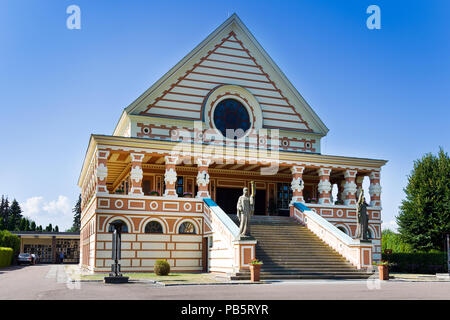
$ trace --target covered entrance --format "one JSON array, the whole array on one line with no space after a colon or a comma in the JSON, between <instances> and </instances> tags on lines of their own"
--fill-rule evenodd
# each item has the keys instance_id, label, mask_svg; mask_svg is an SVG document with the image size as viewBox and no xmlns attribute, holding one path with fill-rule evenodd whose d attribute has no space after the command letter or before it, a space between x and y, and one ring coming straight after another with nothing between
<instances>
[{"instance_id":1,"label":"covered entrance","mask_svg":"<svg viewBox=\"0 0 450 320\"><path fill-rule=\"evenodd\" d=\"M243 193L242 188L221 188L216 189L216 202L222 209L225 213L230 214L237 214L237 202L239 198ZM266 215L266 190L257 189L255 196L255 215Z\"/></svg>"}]
</instances>

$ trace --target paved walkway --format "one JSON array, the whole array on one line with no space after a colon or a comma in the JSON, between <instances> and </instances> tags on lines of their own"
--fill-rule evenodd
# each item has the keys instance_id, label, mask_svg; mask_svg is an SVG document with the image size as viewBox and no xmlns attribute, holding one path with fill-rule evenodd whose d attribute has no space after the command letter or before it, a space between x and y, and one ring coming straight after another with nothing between
<instances>
[{"instance_id":1,"label":"paved walkway","mask_svg":"<svg viewBox=\"0 0 450 320\"><path fill-rule=\"evenodd\" d=\"M17 266L4 269L0 269L0 299L152 299L163 299L168 300L191 299L244 300L277 299L284 300L327 299L331 300L340 299L441 299L450 300L450 282L416 282L403 280L397 281L380 281L375 279L363 280L301 280L272 282L261 284L174 286L162 287L147 283L135 283L116 285L99 283L75 282L68 282L70 268L66 269L65 265L38 265L31 266Z\"/></svg>"}]
</instances>

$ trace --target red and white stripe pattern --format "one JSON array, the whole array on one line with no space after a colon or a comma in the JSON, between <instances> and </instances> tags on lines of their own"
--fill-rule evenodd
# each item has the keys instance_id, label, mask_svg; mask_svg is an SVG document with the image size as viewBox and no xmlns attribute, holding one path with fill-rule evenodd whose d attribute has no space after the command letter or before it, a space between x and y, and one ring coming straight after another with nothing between
<instances>
[{"instance_id":1,"label":"red and white stripe pattern","mask_svg":"<svg viewBox=\"0 0 450 320\"><path fill-rule=\"evenodd\" d=\"M144 115L169 117L193 120L200 120L202 116L202 106L208 93L217 86L227 84L242 86L253 94L261 106L263 114L263 126L267 128L294 129L306 131L312 131L310 127L276 85L238 38L233 31L227 37L223 39L197 63L173 84L140 114Z\"/></svg>"}]
</instances>

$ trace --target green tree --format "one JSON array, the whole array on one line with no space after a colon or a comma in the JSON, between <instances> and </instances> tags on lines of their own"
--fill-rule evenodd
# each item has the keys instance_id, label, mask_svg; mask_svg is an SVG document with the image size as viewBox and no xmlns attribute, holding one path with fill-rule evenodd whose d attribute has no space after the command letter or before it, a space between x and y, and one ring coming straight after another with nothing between
<instances>
[{"instance_id":1,"label":"green tree","mask_svg":"<svg viewBox=\"0 0 450 320\"><path fill-rule=\"evenodd\" d=\"M423 156L422 159L414 161L414 167L411 173L408 177L408 184L404 191L407 197L402 202L399 215L397 218L398 228L403 240L407 243L411 245L414 250L424 251L428 251L432 249L444 250L444 234L450 231L450 159L447 153L445 153L441 147L437 156L430 153Z\"/></svg>"},{"instance_id":2,"label":"green tree","mask_svg":"<svg viewBox=\"0 0 450 320\"><path fill-rule=\"evenodd\" d=\"M41 226L40 224L37 228L37 231L42 232L43 230L42 224Z\"/></svg>"},{"instance_id":3,"label":"green tree","mask_svg":"<svg viewBox=\"0 0 450 320\"><path fill-rule=\"evenodd\" d=\"M22 211L20 207L18 202L14 199L11 204L9 211L8 230L12 231L17 230L20 228L20 224L22 217Z\"/></svg>"},{"instance_id":4,"label":"green tree","mask_svg":"<svg viewBox=\"0 0 450 320\"><path fill-rule=\"evenodd\" d=\"M2 195L0 205L0 218L2 218L3 222L3 228L1 229L6 229L8 228L9 214L10 213L9 202L8 198Z\"/></svg>"},{"instance_id":5,"label":"green tree","mask_svg":"<svg viewBox=\"0 0 450 320\"><path fill-rule=\"evenodd\" d=\"M37 230L36 223L33 221L31 221L30 226L30 231L36 231Z\"/></svg>"},{"instance_id":6,"label":"green tree","mask_svg":"<svg viewBox=\"0 0 450 320\"><path fill-rule=\"evenodd\" d=\"M51 223L45 228L46 233L47 232L52 232L53 231L53 227Z\"/></svg>"},{"instance_id":7,"label":"green tree","mask_svg":"<svg viewBox=\"0 0 450 320\"><path fill-rule=\"evenodd\" d=\"M408 253L412 252L412 250L411 246L407 243L405 243L400 234L396 233L391 230L387 229L382 231L382 237L381 241L382 245L382 252L383 252L387 249L391 249L393 253Z\"/></svg>"},{"instance_id":8,"label":"green tree","mask_svg":"<svg viewBox=\"0 0 450 320\"><path fill-rule=\"evenodd\" d=\"M53 228L53 232L59 232L59 228L57 225Z\"/></svg>"},{"instance_id":9,"label":"green tree","mask_svg":"<svg viewBox=\"0 0 450 320\"><path fill-rule=\"evenodd\" d=\"M72 211L74 214L73 223L72 227L67 231L70 232L78 232L80 231L81 217L81 194L80 194L76 204L72 210Z\"/></svg>"}]
</instances>

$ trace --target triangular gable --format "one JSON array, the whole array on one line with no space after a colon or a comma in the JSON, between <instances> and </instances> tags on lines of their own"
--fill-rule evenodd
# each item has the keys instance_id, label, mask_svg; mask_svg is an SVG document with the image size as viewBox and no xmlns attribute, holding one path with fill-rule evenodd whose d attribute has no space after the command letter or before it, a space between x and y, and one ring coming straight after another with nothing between
<instances>
[{"instance_id":1,"label":"triangular gable","mask_svg":"<svg viewBox=\"0 0 450 320\"><path fill-rule=\"evenodd\" d=\"M192 120L202 120L203 105L210 91L220 85L231 84L242 86L254 95L261 107L263 116L263 127L269 128L292 129L325 134L328 130L318 117L259 45L237 16L233 15L162 78L127 109L128 113L141 115Z\"/></svg>"}]
</instances>

